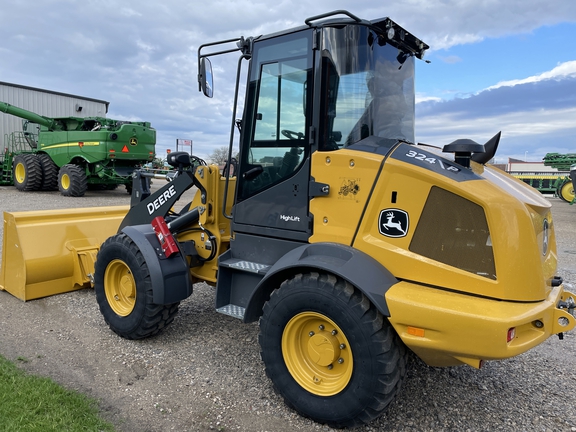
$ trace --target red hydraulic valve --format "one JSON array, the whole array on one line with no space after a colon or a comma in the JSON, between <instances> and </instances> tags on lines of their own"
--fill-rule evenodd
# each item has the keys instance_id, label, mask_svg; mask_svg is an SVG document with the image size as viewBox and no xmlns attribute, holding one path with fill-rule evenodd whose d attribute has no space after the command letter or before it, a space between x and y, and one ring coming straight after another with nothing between
<instances>
[{"instance_id":1,"label":"red hydraulic valve","mask_svg":"<svg viewBox=\"0 0 576 432\"><path fill-rule=\"evenodd\" d=\"M163 252L168 259L172 254L180 252L174 238L162 216L158 216L153 219L151 224L156 235L160 243Z\"/></svg>"}]
</instances>

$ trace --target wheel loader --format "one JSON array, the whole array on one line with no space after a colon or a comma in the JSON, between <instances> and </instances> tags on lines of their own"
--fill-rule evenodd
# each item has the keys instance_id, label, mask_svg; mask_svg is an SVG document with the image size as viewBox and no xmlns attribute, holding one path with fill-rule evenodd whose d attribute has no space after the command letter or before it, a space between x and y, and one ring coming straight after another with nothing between
<instances>
[{"instance_id":1,"label":"wheel loader","mask_svg":"<svg viewBox=\"0 0 576 432\"><path fill-rule=\"evenodd\" d=\"M440 148L414 144L414 66L429 46L388 18L367 21L343 10L306 18L302 26L268 35L203 44L198 51L198 88L208 97L215 96L211 59L236 52L239 57L230 134L229 160L223 170L185 152L172 152L166 160L178 171L173 180L151 194L145 172L135 172L131 206L59 211L5 213L1 287L24 300L93 285L100 310L111 330L127 340L154 336L174 320L180 303L192 294L195 282L204 282L215 287L215 310L245 322L259 321L259 340L265 372L288 405L304 416L334 427L355 427L377 418L396 396L406 376L406 359L410 350L430 366L469 365L479 369L485 361L511 358L575 327L574 294L565 291L562 279L556 275L557 255L551 204L530 187L487 164L498 148L499 133L484 144L461 138ZM241 120L236 120L241 75L248 76ZM176 211L178 199L190 188L198 189L193 200ZM231 157L237 128L240 142L239 160ZM50 244L37 245L41 234Z\"/></svg>"}]
</instances>

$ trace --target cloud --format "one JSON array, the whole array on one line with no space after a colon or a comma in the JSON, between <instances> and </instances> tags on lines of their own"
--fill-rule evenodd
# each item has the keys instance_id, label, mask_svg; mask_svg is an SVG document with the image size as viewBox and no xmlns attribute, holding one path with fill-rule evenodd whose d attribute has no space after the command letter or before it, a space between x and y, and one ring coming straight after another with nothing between
<instances>
[{"instance_id":1,"label":"cloud","mask_svg":"<svg viewBox=\"0 0 576 432\"><path fill-rule=\"evenodd\" d=\"M461 62L462 60L459 56L453 55L449 56L438 56L439 59L444 62L448 64L453 64Z\"/></svg>"},{"instance_id":2,"label":"cloud","mask_svg":"<svg viewBox=\"0 0 576 432\"><path fill-rule=\"evenodd\" d=\"M402 19L400 22L411 28L435 50L446 49L456 45L462 45L479 42L487 38L496 38L513 34L527 34L540 27L553 25L563 22L576 22L576 3L568 1L560 1L544 2L540 0L512 0L504 2L491 0L486 1L468 0L427 1L419 0L406 0L395 5L392 9L395 13L390 15L394 20Z\"/></svg>"},{"instance_id":3,"label":"cloud","mask_svg":"<svg viewBox=\"0 0 576 432\"><path fill-rule=\"evenodd\" d=\"M502 131L502 140L499 152L499 157L523 157L528 151L533 160L540 160L552 147L556 152L573 152L576 148L576 75L573 68L576 62L569 62L560 65L552 70L533 77L500 83L469 97L442 101L428 100L417 104L417 136L419 140L433 144L444 145L458 138L470 138L482 144L498 131Z\"/></svg>"},{"instance_id":4,"label":"cloud","mask_svg":"<svg viewBox=\"0 0 576 432\"><path fill-rule=\"evenodd\" d=\"M30 3L19 0L3 0L0 18L0 80L8 82L111 101L109 117L149 120L157 130L159 152L174 146L176 138L194 139L196 149L207 155L213 147L228 145L237 57L219 58L215 65L215 98L209 100L196 91L196 51L201 44L234 37L265 34L304 24L306 18L332 10L345 9L362 18L373 19L387 15L438 50L512 34L526 34L541 26L576 20L576 1L510 0L506 2L467 0L410 0L382 5L371 0L320 0L313 2L278 0L272 5L264 0L217 0L210 2L175 0L154 1L146 0L48 0L35 3L31 13ZM519 82L513 87L503 82L501 88L528 90L528 98L516 93L504 94L502 89L494 88L470 98L469 102L456 101L447 104L422 96L418 98L423 121L438 114L457 121L469 120L475 115L496 120L496 116L506 113L506 106L516 110L509 98L513 97L525 104L524 111L532 112L538 109L535 99L542 98L539 83ZM561 96L568 88L551 86L547 89ZM458 62L457 56L445 56L444 62Z\"/></svg>"},{"instance_id":5,"label":"cloud","mask_svg":"<svg viewBox=\"0 0 576 432\"><path fill-rule=\"evenodd\" d=\"M556 109L568 109L576 106L576 76L570 77L561 80L551 79L539 81L531 81L511 86L500 86L489 88L467 98L457 98L446 101L432 101L424 102L418 105L418 111L420 115L427 115L431 113L444 113L449 112L461 118L471 118L501 115L520 110L525 111Z\"/></svg>"},{"instance_id":6,"label":"cloud","mask_svg":"<svg viewBox=\"0 0 576 432\"><path fill-rule=\"evenodd\" d=\"M442 100L441 98L433 96L421 95L423 94L416 93L416 95L415 99L417 104L421 104L425 102L441 102Z\"/></svg>"},{"instance_id":7,"label":"cloud","mask_svg":"<svg viewBox=\"0 0 576 432\"><path fill-rule=\"evenodd\" d=\"M486 90L496 89L502 87L511 87L522 84L535 83L547 80L559 80L565 78L576 78L576 60L562 63L550 71L545 72L541 74L522 79L504 81L500 82L493 86L488 87Z\"/></svg>"}]
</instances>

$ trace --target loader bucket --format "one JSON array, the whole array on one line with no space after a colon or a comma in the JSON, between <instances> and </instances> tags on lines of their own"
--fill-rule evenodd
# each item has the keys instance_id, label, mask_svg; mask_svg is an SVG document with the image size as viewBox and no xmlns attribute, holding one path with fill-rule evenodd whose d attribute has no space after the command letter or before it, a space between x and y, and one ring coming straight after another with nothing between
<instances>
[{"instance_id":1,"label":"loader bucket","mask_svg":"<svg viewBox=\"0 0 576 432\"><path fill-rule=\"evenodd\" d=\"M4 224L1 267L0 268L0 288L25 301L71 291L89 286L93 274L96 256L101 244L109 237L115 234L123 218L129 210L129 206L114 206L73 209L19 212L4 212Z\"/></svg>"}]
</instances>

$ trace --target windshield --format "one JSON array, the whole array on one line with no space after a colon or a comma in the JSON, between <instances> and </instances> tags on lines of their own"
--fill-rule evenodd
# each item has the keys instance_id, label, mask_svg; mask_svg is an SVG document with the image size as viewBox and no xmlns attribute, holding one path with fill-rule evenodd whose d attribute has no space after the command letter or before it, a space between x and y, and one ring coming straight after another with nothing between
<instances>
[{"instance_id":1,"label":"windshield","mask_svg":"<svg viewBox=\"0 0 576 432\"><path fill-rule=\"evenodd\" d=\"M322 63L324 76L323 103L324 123L321 128L323 149L328 150L351 146L369 137L380 137L370 141L382 143L399 140L414 141L414 57L408 56L366 27L360 26L347 26L342 28L325 28L323 32Z\"/></svg>"}]
</instances>

